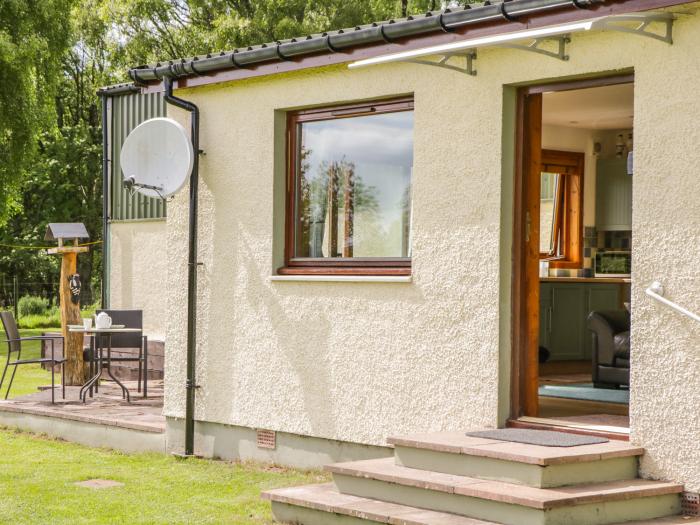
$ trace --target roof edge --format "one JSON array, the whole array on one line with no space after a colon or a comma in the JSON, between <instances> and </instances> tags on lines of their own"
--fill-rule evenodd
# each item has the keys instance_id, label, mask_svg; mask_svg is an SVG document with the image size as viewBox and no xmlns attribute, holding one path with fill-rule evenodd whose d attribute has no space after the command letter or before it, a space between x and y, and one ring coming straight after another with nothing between
<instances>
[{"instance_id":1,"label":"roof edge","mask_svg":"<svg viewBox=\"0 0 700 525\"><path fill-rule=\"evenodd\" d=\"M377 23L279 42L198 57L184 58L148 66L139 66L128 71L130 78L138 84L160 81L165 77L178 78L204 75L227 69L242 69L262 63L287 61L307 55L332 54L346 51L353 48L380 43L389 44L406 38L442 32L447 33L481 24L497 22L510 23L547 11L562 9L586 10L610 0L507 0L497 3L488 2L478 7L465 6L459 9L448 9L438 12L428 12L423 15Z\"/></svg>"}]
</instances>

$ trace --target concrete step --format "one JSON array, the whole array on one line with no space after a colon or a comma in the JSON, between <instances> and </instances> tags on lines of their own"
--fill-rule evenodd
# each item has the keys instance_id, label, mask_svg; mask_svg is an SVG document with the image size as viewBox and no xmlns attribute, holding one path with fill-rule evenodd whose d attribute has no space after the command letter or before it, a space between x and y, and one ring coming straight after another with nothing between
<instances>
[{"instance_id":1,"label":"concrete step","mask_svg":"<svg viewBox=\"0 0 700 525\"><path fill-rule=\"evenodd\" d=\"M379 523L395 525L494 525L493 523L471 518L416 508L411 506L382 502L377 500L346 495L337 492L333 484L321 484L272 490L263 493L262 497L272 502L273 515L278 522L308 525L345 525L373 523Z\"/></svg>"},{"instance_id":2,"label":"concrete step","mask_svg":"<svg viewBox=\"0 0 700 525\"><path fill-rule=\"evenodd\" d=\"M338 493L333 484L322 484L271 490L263 493L263 498L272 502L273 514L277 522L307 525L346 525L378 523L396 525L495 525L491 522L450 514L420 509L415 507L382 502L377 500L346 495ZM700 525L700 518L688 518L681 515L642 521L626 522L624 525Z\"/></svg>"},{"instance_id":3,"label":"concrete step","mask_svg":"<svg viewBox=\"0 0 700 525\"><path fill-rule=\"evenodd\" d=\"M610 441L606 443L569 447L549 447L470 437L463 432L442 432L388 438L388 442L394 446L396 464L408 467L542 488L553 488L567 485L633 479L638 475L638 457L644 453L643 448L633 446L623 441Z\"/></svg>"},{"instance_id":4,"label":"concrete step","mask_svg":"<svg viewBox=\"0 0 700 525\"><path fill-rule=\"evenodd\" d=\"M684 488L678 484L637 479L545 489L411 468L395 464L392 458L328 465L327 470L333 473L334 484L341 494L373 499L511 525L604 525L624 521L649 519L673 515L680 512L680 493Z\"/></svg>"}]
</instances>

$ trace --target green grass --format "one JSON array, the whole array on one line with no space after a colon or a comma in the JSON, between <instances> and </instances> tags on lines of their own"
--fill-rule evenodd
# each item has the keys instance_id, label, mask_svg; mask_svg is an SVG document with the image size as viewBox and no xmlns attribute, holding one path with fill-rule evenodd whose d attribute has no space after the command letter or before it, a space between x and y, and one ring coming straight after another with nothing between
<instances>
[{"instance_id":1,"label":"green grass","mask_svg":"<svg viewBox=\"0 0 700 525\"><path fill-rule=\"evenodd\" d=\"M129 455L101 449L92 449L82 446L0 428L0 523L5 524L188 524L272 524L269 504L258 497L261 491L270 488L327 481L327 477L319 471L302 471L251 463L234 463L197 459L179 460L167 455L153 454L139 454ZM124 483L123 487L100 489L81 488L73 483L95 478L112 480Z\"/></svg>"},{"instance_id":2,"label":"green grass","mask_svg":"<svg viewBox=\"0 0 700 525\"><path fill-rule=\"evenodd\" d=\"M39 386L51 385L51 375L49 371L43 369L37 364L18 365L17 370L10 394L9 399L19 396L37 392ZM40 345L41 341L29 341L23 343L21 358L25 359L39 357L41 352ZM20 329L20 337L37 336L46 331L60 331L60 328L55 327L50 329ZM7 357L7 343L0 343L0 376L4 368ZM5 393L9 382L9 377L14 367L9 367L8 372L0 394L0 399L4 398ZM56 373L56 383L60 384L60 373ZM0 339L4 341L4 333L0 332Z\"/></svg>"},{"instance_id":3,"label":"green grass","mask_svg":"<svg viewBox=\"0 0 700 525\"><path fill-rule=\"evenodd\" d=\"M61 321L59 309L55 308L44 314L40 314L21 316L17 323L20 328L32 329L49 328L60 326Z\"/></svg>"}]
</instances>

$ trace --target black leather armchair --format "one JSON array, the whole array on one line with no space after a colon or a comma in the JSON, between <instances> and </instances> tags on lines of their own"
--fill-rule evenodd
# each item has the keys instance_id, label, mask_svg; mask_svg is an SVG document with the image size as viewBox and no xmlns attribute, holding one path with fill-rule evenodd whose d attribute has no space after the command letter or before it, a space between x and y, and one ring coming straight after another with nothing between
<instances>
[{"instance_id":1,"label":"black leather armchair","mask_svg":"<svg viewBox=\"0 0 700 525\"><path fill-rule=\"evenodd\" d=\"M630 314L624 310L618 311L595 311L590 313L587 320L588 328L593 332L592 365L593 384L597 388L618 388L622 386L629 386L630 370Z\"/></svg>"}]
</instances>

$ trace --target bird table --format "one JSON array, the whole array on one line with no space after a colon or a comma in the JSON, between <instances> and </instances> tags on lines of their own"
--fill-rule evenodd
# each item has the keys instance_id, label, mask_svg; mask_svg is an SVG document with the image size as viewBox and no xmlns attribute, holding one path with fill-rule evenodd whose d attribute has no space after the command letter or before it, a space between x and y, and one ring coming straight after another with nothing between
<instances>
[{"instance_id":1,"label":"bird table","mask_svg":"<svg viewBox=\"0 0 700 525\"><path fill-rule=\"evenodd\" d=\"M59 240L59 246L48 250L49 254L61 255L60 286L60 306L62 334L64 338L63 356L66 360L65 365L65 379L67 385L82 385L87 377L87 368L83 359L83 334L68 331L68 325L76 325L82 322L80 314L80 304L72 301L69 283L70 276L75 274L77 270L77 254L89 251L88 247L75 245L65 246Z\"/></svg>"}]
</instances>

